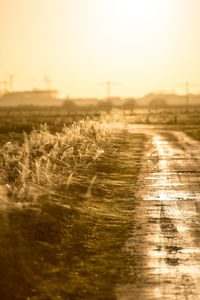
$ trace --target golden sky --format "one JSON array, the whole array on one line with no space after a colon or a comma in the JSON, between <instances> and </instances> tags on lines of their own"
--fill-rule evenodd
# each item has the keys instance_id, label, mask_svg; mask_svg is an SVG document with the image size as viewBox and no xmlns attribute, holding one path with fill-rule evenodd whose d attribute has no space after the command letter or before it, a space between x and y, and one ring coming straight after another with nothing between
<instances>
[{"instance_id":1,"label":"golden sky","mask_svg":"<svg viewBox=\"0 0 200 300\"><path fill-rule=\"evenodd\" d=\"M179 84L188 80L192 83L200 84L200 0L0 0L0 81L5 79L7 72L15 73L14 84L14 90L22 89L43 88L44 84L42 81L45 74L51 78L51 86L61 91L62 95L79 96L105 96L106 88L98 83L108 80L121 83L112 86L111 95L134 96L142 95L150 91L171 90L181 91ZM200 87L192 90L200 92Z\"/></svg>"}]
</instances>

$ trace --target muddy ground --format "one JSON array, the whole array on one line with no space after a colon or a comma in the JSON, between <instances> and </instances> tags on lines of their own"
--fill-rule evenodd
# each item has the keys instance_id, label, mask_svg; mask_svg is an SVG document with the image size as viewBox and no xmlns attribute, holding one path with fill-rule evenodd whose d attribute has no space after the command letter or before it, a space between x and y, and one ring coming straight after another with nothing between
<instances>
[{"instance_id":1,"label":"muddy ground","mask_svg":"<svg viewBox=\"0 0 200 300\"><path fill-rule=\"evenodd\" d=\"M129 263L129 270L130 274L129 279L125 284L118 285L116 289L116 296L118 300L128 300L139 299L143 300L166 299L200 299L200 187L200 142L194 140L182 132L153 129L147 126L139 126L129 125L129 132L139 132L143 134L147 137L146 148L142 158L142 167L137 185L137 204L134 212L132 233L126 242L123 250L127 252Z\"/></svg>"}]
</instances>

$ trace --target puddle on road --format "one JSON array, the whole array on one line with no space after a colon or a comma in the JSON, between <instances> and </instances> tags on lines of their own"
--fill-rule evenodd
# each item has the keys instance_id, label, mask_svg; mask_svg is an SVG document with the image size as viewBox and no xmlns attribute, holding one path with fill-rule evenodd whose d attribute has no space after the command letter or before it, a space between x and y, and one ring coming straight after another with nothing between
<instances>
[{"instance_id":1,"label":"puddle on road","mask_svg":"<svg viewBox=\"0 0 200 300\"><path fill-rule=\"evenodd\" d=\"M139 299L143 300L166 299L176 299L181 300L200 299L200 199L200 162L197 162L194 155L195 151L193 146L191 156L189 142L184 147L185 151L182 149L175 148L173 144L167 141L165 137L152 131L147 134L151 136L150 145L141 174L138 185L139 190L138 195L140 202L135 212L134 211L137 224L133 230L132 235L125 246L125 250L132 255L134 261L139 256L142 263L138 264L130 259L130 268L133 280L133 282L117 287L117 299L122 300L130 300ZM196 150L196 156L199 157L199 146Z\"/></svg>"}]
</instances>

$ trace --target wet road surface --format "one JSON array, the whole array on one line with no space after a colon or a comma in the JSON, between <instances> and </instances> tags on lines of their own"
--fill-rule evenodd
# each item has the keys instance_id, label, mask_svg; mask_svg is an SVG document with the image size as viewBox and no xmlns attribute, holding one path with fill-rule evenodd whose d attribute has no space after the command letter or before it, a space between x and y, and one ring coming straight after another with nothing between
<instances>
[{"instance_id":1,"label":"wet road surface","mask_svg":"<svg viewBox=\"0 0 200 300\"><path fill-rule=\"evenodd\" d=\"M143 160L143 165L138 183L137 206L134 212L135 223L132 234L126 243L124 250L129 254L130 260L130 282L117 287L116 294L118 300L127 300L140 299L144 300L165 299L176 299L181 300L200 299L200 143L192 139L181 132L173 132L153 130L143 128L139 130L148 137L146 145L146 150ZM134 127L130 127L130 131L135 132Z\"/></svg>"}]
</instances>

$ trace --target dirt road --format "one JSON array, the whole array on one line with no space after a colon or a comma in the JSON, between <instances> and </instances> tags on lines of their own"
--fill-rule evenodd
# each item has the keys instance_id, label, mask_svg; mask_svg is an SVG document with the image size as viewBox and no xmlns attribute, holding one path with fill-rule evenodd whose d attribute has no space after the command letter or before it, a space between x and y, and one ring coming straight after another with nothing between
<instances>
[{"instance_id":1,"label":"dirt road","mask_svg":"<svg viewBox=\"0 0 200 300\"><path fill-rule=\"evenodd\" d=\"M139 130L148 137L141 173L138 183L138 191L137 195L138 203L134 213L134 222L133 231L125 246L125 250L129 254L130 270L130 281L126 284L118 286L116 292L118 300L130 300L139 299L143 300L166 299L176 299L181 300L200 299L200 143L189 138L183 133L179 132L159 131L154 129L142 128ZM130 131L135 132L134 126L131 126Z\"/></svg>"}]
</instances>

